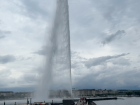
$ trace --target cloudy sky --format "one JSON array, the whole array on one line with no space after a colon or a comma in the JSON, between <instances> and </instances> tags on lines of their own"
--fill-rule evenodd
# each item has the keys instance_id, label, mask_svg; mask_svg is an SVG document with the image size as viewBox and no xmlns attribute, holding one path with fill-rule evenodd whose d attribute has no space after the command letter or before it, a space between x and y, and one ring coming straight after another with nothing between
<instances>
[{"instance_id":1,"label":"cloudy sky","mask_svg":"<svg viewBox=\"0 0 140 105\"><path fill-rule=\"evenodd\" d=\"M138 0L69 0L69 8L70 28L72 64L72 82L73 88L80 89L84 88L107 89L140 89L140 48L140 13L139 15L140 5L139 7L140 1ZM0 86L1 90L27 91L33 88L39 80L39 76L42 68L42 64L44 61L44 56L46 36L48 36L50 32L54 16L56 5L56 0L0 0Z\"/></svg>"}]
</instances>

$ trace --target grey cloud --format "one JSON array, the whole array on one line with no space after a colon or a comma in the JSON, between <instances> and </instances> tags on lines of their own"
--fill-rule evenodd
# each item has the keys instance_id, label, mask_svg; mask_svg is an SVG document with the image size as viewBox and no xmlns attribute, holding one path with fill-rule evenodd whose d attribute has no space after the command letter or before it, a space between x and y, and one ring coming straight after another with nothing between
<instances>
[{"instance_id":1,"label":"grey cloud","mask_svg":"<svg viewBox=\"0 0 140 105\"><path fill-rule=\"evenodd\" d=\"M42 75L44 69L42 68L44 67L37 67L39 68L34 68L30 71L32 72L36 72L38 75Z\"/></svg>"},{"instance_id":2,"label":"grey cloud","mask_svg":"<svg viewBox=\"0 0 140 105\"><path fill-rule=\"evenodd\" d=\"M84 61L89 60L85 58L80 56L80 53L73 51L71 51L71 68L74 69L80 68Z\"/></svg>"},{"instance_id":3,"label":"grey cloud","mask_svg":"<svg viewBox=\"0 0 140 105\"><path fill-rule=\"evenodd\" d=\"M34 73L30 74L32 73L28 74L24 74L24 76L23 77L26 82L36 82L37 80L36 74Z\"/></svg>"},{"instance_id":4,"label":"grey cloud","mask_svg":"<svg viewBox=\"0 0 140 105\"><path fill-rule=\"evenodd\" d=\"M113 52L109 52L113 55L115 50L117 54L122 54L122 52L128 52L135 53L131 55L130 59L134 60L137 56L139 46L130 45L126 44L129 43L128 39L130 39L135 36L136 34L129 31L127 30L134 30L135 27L139 27L138 21L134 18L138 18L139 14L138 13L140 7L139 4L138 0L135 1L131 0L122 1L118 0L109 0L105 1L101 0L98 1L94 0L81 0L75 1L77 0L71 0L70 3L70 17L71 23L70 21L71 31L71 39L72 49L81 52L81 53L86 52L90 52L97 53L98 51L102 51L102 47L100 50L97 50L97 44L95 39L97 38L97 41L103 37L100 41L100 44L103 40L105 44L107 44L117 40L117 39L121 37L122 39L118 42L119 44L119 50L118 48L118 44L115 44L115 46L109 46ZM72 54L72 61L73 59L72 66L73 72L82 75L82 72L85 77L86 78L76 79L74 80L79 81L77 84L78 86L84 88L82 87L88 88L88 86L92 87L97 86L97 88L104 86L111 88L112 88L113 85L115 88L118 80L117 78L124 80L124 78L129 82L126 77L127 76L131 78L135 79L139 81L139 75L133 74L134 73L140 74L138 73L140 72L124 72L127 68L124 71L122 65L130 65L129 60L129 59L127 59L123 58L123 54L121 57L107 56L96 58L90 59L83 63L83 59L80 59L79 54ZM1 10L7 10L12 7L14 11L18 9L19 13L14 15L21 17L26 21L27 19L30 25L34 26L34 24L38 24L40 21L42 25L39 27L44 27L43 22L45 22L37 17L48 17L47 14L46 9L45 11L43 6L42 9L40 3L45 1L31 0L20 0L23 4L25 8L21 10L13 6ZM107 70L108 67L104 68L101 72L96 73L95 69L92 71L90 69L103 67L105 62L109 62L113 63L114 68L110 68L110 70ZM130 38L127 34L126 38L122 37L122 35L115 35L117 32L117 30L122 31L124 31L119 29L123 29L126 30L131 37ZM100 33L107 29L112 31L115 33L106 38L106 35L102 36L101 37ZM46 50L42 48L35 52L33 53L35 54L44 55L48 52ZM32 18L36 18L39 19L33 24L32 23L32 19L30 19L25 16L22 17L20 12L21 12L24 11L24 15L27 15ZM35 81L34 76L30 75L27 75L23 77L25 77L25 81ZM28 42L23 45L31 47L35 44L33 43L37 43L41 40L36 40L28 39L34 41L35 42L31 42L32 44L28 43ZM43 68L38 68L37 70L31 71L33 72L37 72L39 76L43 72ZM21 46L16 36L14 39L17 43L16 42L17 47ZM20 27L22 28L24 25L28 25L23 23L21 18L18 22L21 23ZM130 67L137 67L139 70L139 66L135 65L136 64L132 62ZM95 4L93 5L85 4L91 1ZM21 33L21 37L25 38L24 35L26 36L25 33ZM33 58L38 60L38 55L37 58L33 54ZM88 70L91 75L86 75ZM112 23L116 25L116 27L112 27ZM115 72L120 65L119 71ZM132 8L128 8L130 7L130 1L132 6ZM96 6L101 6L97 10ZM127 46L122 46L121 47L122 43ZM125 50L124 48L128 48L130 50ZM2 37L6 37L4 33ZM136 84L135 80L134 82L133 80L134 85ZM13 21L12 23L8 23L10 24L8 25L13 24ZM48 4L44 4L47 6L48 8ZM137 6L136 6L132 4L137 4ZM3 11L4 14L7 11ZM18 32L22 32L19 29ZM121 87L121 84L117 85ZM97 3L95 2L99 2L99 5ZM88 26L88 28L86 27L84 26ZM91 41L93 42L95 43L91 43ZM8 80L7 82L4 83L8 83ZM109 51L108 48L107 51ZM127 74L130 73L130 75ZM128 10L127 12L125 11ZM33 28L36 29L38 28ZM41 34L36 34L39 35ZM92 46L94 45L95 47ZM79 47L82 46L81 48ZM20 61L19 64L20 66Z\"/></svg>"},{"instance_id":5,"label":"grey cloud","mask_svg":"<svg viewBox=\"0 0 140 105\"><path fill-rule=\"evenodd\" d=\"M47 50L45 49L48 49L44 46L43 45L42 49L32 53L40 55L46 55Z\"/></svg>"},{"instance_id":6,"label":"grey cloud","mask_svg":"<svg viewBox=\"0 0 140 105\"><path fill-rule=\"evenodd\" d=\"M35 52L32 53L40 55L45 55L45 53L46 55L45 50L41 49L43 50L39 50Z\"/></svg>"},{"instance_id":7,"label":"grey cloud","mask_svg":"<svg viewBox=\"0 0 140 105\"><path fill-rule=\"evenodd\" d=\"M12 55L7 55L3 56L0 56L0 63L3 64L11 62L13 62L17 59Z\"/></svg>"},{"instance_id":8,"label":"grey cloud","mask_svg":"<svg viewBox=\"0 0 140 105\"><path fill-rule=\"evenodd\" d=\"M7 69L1 69L0 72L0 84L1 88L7 86L9 86L7 85L13 83L14 80L11 78L8 77L12 74L11 70Z\"/></svg>"},{"instance_id":9,"label":"grey cloud","mask_svg":"<svg viewBox=\"0 0 140 105\"><path fill-rule=\"evenodd\" d=\"M129 88L131 86L139 84L140 80L139 82L139 78L137 78L138 82L135 82L135 80L132 80L125 76L131 73L125 73L127 72L120 74L122 75L115 74L115 73L111 75L113 76L107 76L107 71L106 74L101 73L99 76L99 74L97 75L91 74L93 75L88 75L80 79L80 81L78 81L77 84L76 83L74 87L81 88L88 88L103 89L111 89L109 88L114 89L118 89L126 87ZM135 74L133 75L132 74L132 78L134 76L134 77L138 75ZM99 77L102 76L102 78ZM82 83L80 82L81 81L82 81Z\"/></svg>"},{"instance_id":10,"label":"grey cloud","mask_svg":"<svg viewBox=\"0 0 140 105\"><path fill-rule=\"evenodd\" d=\"M10 32L12 31L4 31L0 30L0 39L6 37L5 35L8 34L12 33Z\"/></svg>"},{"instance_id":11,"label":"grey cloud","mask_svg":"<svg viewBox=\"0 0 140 105\"><path fill-rule=\"evenodd\" d=\"M18 58L22 61L23 60L31 60L33 58L31 57L26 57L28 58L22 57Z\"/></svg>"},{"instance_id":12,"label":"grey cloud","mask_svg":"<svg viewBox=\"0 0 140 105\"><path fill-rule=\"evenodd\" d=\"M83 62L79 61L72 60L71 63L71 68L74 69L80 68L82 63Z\"/></svg>"},{"instance_id":13,"label":"grey cloud","mask_svg":"<svg viewBox=\"0 0 140 105\"><path fill-rule=\"evenodd\" d=\"M87 59L80 56L80 53L72 51L71 52L71 59L74 60L81 60L79 61L87 60Z\"/></svg>"},{"instance_id":14,"label":"grey cloud","mask_svg":"<svg viewBox=\"0 0 140 105\"><path fill-rule=\"evenodd\" d=\"M0 35L0 39L5 38L5 35Z\"/></svg>"},{"instance_id":15,"label":"grey cloud","mask_svg":"<svg viewBox=\"0 0 140 105\"><path fill-rule=\"evenodd\" d=\"M103 45L104 43L104 45L108 43L112 42L112 41L122 37L122 35L126 32L123 30L118 30L116 33L109 36L105 38L102 42Z\"/></svg>"},{"instance_id":16,"label":"grey cloud","mask_svg":"<svg viewBox=\"0 0 140 105\"><path fill-rule=\"evenodd\" d=\"M108 60L121 57L122 56L128 55L129 53L125 54L122 54L114 56L106 56L95 58L89 59L89 60L85 62L85 66L88 68L92 67L93 66L99 65L107 61Z\"/></svg>"},{"instance_id":17,"label":"grey cloud","mask_svg":"<svg viewBox=\"0 0 140 105\"><path fill-rule=\"evenodd\" d=\"M138 0L122 0L124 1L120 0L110 0L104 1L100 0L96 1L97 0L91 0L93 5L94 5L97 10L102 14L105 19L113 25L117 25L123 22L124 24L124 22L129 25L131 25L130 28L132 25L133 24L129 24L131 20L131 22L132 22L136 21L134 22L140 21L140 15L138 13L140 8L138 4L140 3L140 1ZM127 22L128 20L129 22Z\"/></svg>"},{"instance_id":18,"label":"grey cloud","mask_svg":"<svg viewBox=\"0 0 140 105\"><path fill-rule=\"evenodd\" d=\"M110 60L113 64L120 65L130 65L129 59L127 59L120 57L122 58L118 58L114 60Z\"/></svg>"},{"instance_id":19,"label":"grey cloud","mask_svg":"<svg viewBox=\"0 0 140 105\"><path fill-rule=\"evenodd\" d=\"M47 13L46 9L47 11L46 7L48 6L44 6L39 3L45 2L44 3L44 4L48 4L44 1L41 2L37 0L21 0L21 1L24 6L25 11L27 15L35 19L38 17L46 17L48 13Z\"/></svg>"},{"instance_id":20,"label":"grey cloud","mask_svg":"<svg viewBox=\"0 0 140 105\"><path fill-rule=\"evenodd\" d=\"M127 5L125 4L129 2L123 1L121 1L121 4L119 0L114 0L112 1L110 0L109 4L110 2L110 6L108 5L105 6L104 4L104 17L109 21L115 20L114 16L121 16L123 13L124 15L124 13L126 10L126 8L123 8Z\"/></svg>"},{"instance_id":21,"label":"grey cloud","mask_svg":"<svg viewBox=\"0 0 140 105\"><path fill-rule=\"evenodd\" d=\"M115 66L111 67L103 66L105 67L100 69L96 70L94 68L92 73L90 69L90 74L86 75L85 75L81 77L76 79L77 80L75 84L74 83L74 87L81 88L93 88L100 89L98 88L106 89L110 89L108 88L114 89L114 88L116 89L125 88L129 89L128 88L134 89L133 86L135 86L139 85L140 81L140 79L139 75L140 71L138 70L134 70L133 68L127 67ZM83 82L80 82L81 81Z\"/></svg>"},{"instance_id":22,"label":"grey cloud","mask_svg":"<svg viewBox=\"0 0 140 105\"><path fill-rule=\"evenodd\" d=\"M130 1L131 0L120 1L122 0L112 0L104 1L100 0L98 1L94 1L92 0L92 3L94 3L96 8L99 10L104 17L106 19L110 22L118 22L123 19L123 17L128 15L129 14L126 14L130 12L128 11L131 6L130 5L134 5L134 3L132 3L129 5Z\"/></svg>"},{"instance_id":23,"label":"grey cloud","mask_svg":"<svg viewBox=\"0 0 140 105\"><path fill-rule=\"evenodd\" d=\"M0 74L1 76L0 77L3 77L1 78L6 77L11 75L11 70L5 69L1 70L0 69Z\"/></svg>"}]
</instances>

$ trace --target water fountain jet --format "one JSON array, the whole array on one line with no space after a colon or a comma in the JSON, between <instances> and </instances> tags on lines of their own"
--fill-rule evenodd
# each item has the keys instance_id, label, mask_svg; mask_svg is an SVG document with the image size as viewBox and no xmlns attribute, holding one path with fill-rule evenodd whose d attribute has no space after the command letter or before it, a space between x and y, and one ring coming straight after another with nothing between
<instances>
[{"instance_id":1,"label":"water fountain jet","mask_svg":"<svg viewBox=\"0 0 140 105\"><path fill-rule=\"evenodd\" d=\"M48 41L47 39L46 50L46 62L43 70L43 74L41 78L41 84L39 84L39 88L36 96L42 100L42 101L46 100L49 96L49 92L52 88L56 90L67 90L71 96L72 95L72 91L71 72L71 57L70 42L70 38L69 19L69 15L68 4L68 0L57 0L57 5L56 12L52 29L49 39Z\"/></svg>"}]
</instances>

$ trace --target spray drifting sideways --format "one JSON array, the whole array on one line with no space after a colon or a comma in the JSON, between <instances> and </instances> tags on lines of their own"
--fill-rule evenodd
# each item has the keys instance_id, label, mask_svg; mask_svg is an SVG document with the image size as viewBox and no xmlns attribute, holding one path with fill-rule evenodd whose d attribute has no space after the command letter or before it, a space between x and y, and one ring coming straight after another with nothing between
<instances>
[{"instance_id":1,"label":"spray drifting sideways","mask_svg":"<svg viewBox=\"0 0 140 105\"><path fill-rule=\"evenodd\" d=\"M68 4L68 0L57 0L57 5L56 12L53 25L50 36L49 37L47 41L46 48L46 61L43 70L43 74L41 78L41 82L39 85L39 89L37 89L38 91L36 95L36 98L38 98L42 100L43 101L47 99L49 95L49 91L52 89L57 90L67 90L71 96L72 95L72 91L71 72L71 59L70 42L70 38L69 19L69 15Z\"/></svg>"}]
</instances>

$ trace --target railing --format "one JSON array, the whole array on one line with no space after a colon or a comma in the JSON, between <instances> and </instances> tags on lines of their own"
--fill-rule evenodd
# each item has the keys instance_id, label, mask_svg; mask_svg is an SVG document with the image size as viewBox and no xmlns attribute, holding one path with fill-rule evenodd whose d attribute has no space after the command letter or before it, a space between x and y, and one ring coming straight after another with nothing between
<instances>
[{"instance_id":1,"label":"railing","mask_svg":"<svg viewBox=\"0 0 140 105\"><path fill-rule=\"evenodd\" d=\"M2 103L4 104L0 103L0 105L27 105L27 103ZM29 103L28 105L30 105ZM32 103L32 105L33 105L33 104Z\"/></svg>"}]
</instances>

